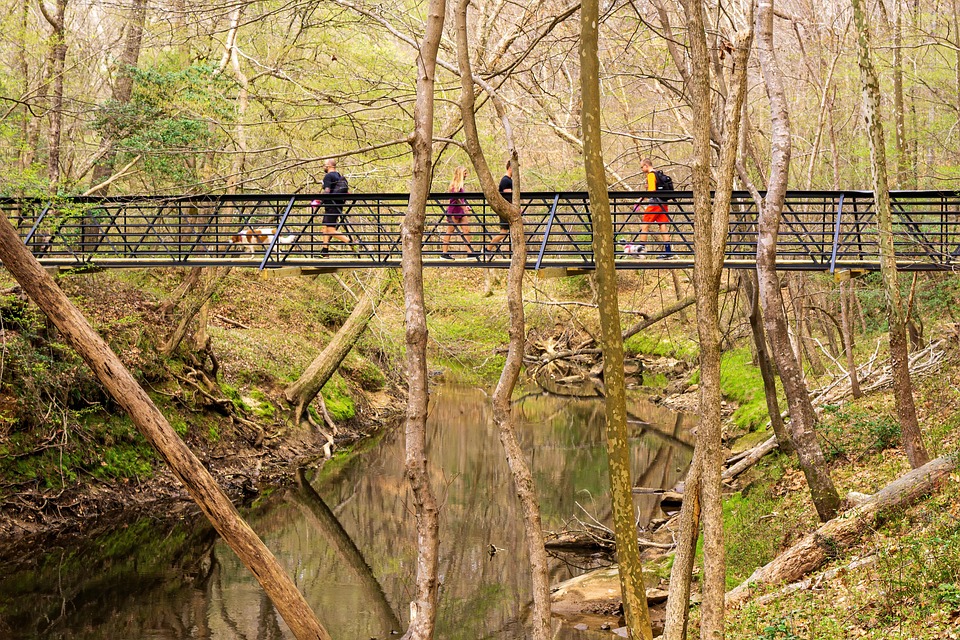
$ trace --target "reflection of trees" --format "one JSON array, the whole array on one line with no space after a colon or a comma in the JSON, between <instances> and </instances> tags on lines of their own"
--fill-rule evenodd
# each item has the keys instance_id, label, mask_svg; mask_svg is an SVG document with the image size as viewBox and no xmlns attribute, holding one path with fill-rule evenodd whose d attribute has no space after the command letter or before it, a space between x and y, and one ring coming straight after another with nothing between
<instances>
[{"instance_id":1,"label":"reflection of trees","mask_svg":"<svg viewBox=\"0 0 960 640\"><path fill-rule=\"evenodd\" d=\"M16 609L0 610L0 629L15 628L13 639L55 633L62 638L117 637L281 638L291 636L244 568L205 525L193 529L158 527L146 521L98 542L78 554L31 564L30 583L20 573L0 587L0 598ZM311 502L301 490L285 499L264 500L248 518L303 590L314 610L324 610L335 638L383 637L386 616L396 620L396 604L409 596L415 551L407 488L403 480L402 432L391 432L373 448L313 479L313 493L324 500ZM475 390L444 387L435 390L428 434L435 486L443 487L441 561L443 584L436 636L449 639L522 635L530 594L524 567L527 559L510 477L485 396ZM601 400L574 400L540 395L524 397L521 439L535 473L547 527L557 528L579 512L578 501L600 520L609 520ZM645 486L671 488L685 471L690 456L685 447L687 419L640 400L630 404L631 414L674 438L639 429L631 441L633 473ZM550 575L559 581L581 572L556 560ZM654 512L656 496L636 496L636 504L644 516ZM328 535L319 521L331 515L341 533ZM52 621L62 614L55 627L37 621L43 616ZM501 549L491 558L488 552L490 543ZM102 567L97 573L83 570L89 566Z\"/></svg>"},{"instance_id":2,"label":"reflection of trees","mask_svg":"<svg viewBox=\"0 0 960 640\"><path fill-rule=\"evenodd\" d=\"M359 549L320 495L313 489L301 468L298 472L298 490L291 495L304 513L308 514L328 543L336 552L340 561L350 569L359 582L366 596L376 609L379 620L385 631L399 631L402 626L393 609L390 605L382 588Z\"/></svg>"}]
</instances>

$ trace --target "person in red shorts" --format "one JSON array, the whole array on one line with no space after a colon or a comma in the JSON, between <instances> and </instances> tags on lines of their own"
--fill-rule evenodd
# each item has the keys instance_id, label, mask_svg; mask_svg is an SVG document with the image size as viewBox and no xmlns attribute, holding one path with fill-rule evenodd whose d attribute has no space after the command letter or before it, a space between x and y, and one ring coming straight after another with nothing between
<instances>
[{"instance_id":1,"label":"person in red shorts","mask_svg":"<svg viewBox=\"0 0 960 640\"><path fill-rule=\"evenodd\" d=\"M641 231L639 238L639 242L642 248L640 253L647 253L646 241L650 225L656 223L659 227L660 238L663 244L664 256L667 260L673 256L670 241L670 237L667 230L667 225L670 221L667 213L668 208L665 200L654 196L646 199L647 205L644 210ZM641 163L641 169L646 177L646 191L657 192L657 173L650 158L644 158ZM641 204L637 204L635 210L639 210Z\"/></svg>"}]
</instances>

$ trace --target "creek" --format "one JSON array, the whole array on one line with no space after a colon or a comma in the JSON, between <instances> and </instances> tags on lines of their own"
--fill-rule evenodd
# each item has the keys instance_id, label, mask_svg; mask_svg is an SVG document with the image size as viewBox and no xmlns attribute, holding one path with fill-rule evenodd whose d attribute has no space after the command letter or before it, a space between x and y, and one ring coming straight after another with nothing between
<instances>
[{"instance_id":1,"label":"creek","mask_svg":"<svg viewBox=\"0 0 960 640\"><path fill-rule=\"evenodd\" d=\"M81 545L42 553L0 574L0 637L80 639L95 638L178 640L190 638L279 640L292 637L249 573L200 516L172 523L167 519L143 518ZM263 498L244 515L291 574L335 640L385 638L402 628L414 587L416 553L412 505L403 474L403 433L399 427L366 444L351 457L331 460L320 472L306 475L310 482ZM441 506L440 602L437 639L523 638L530 597L529 576L519 507L486 395L481 390L451 386L433 388L428 430L433 486ZM546 531L565 529L574 517L610 522L602 401L533 393L516 400L522 444L533 467ZM637 396L629 400L633 476L636 486L670 488L683 478L692 455L692 416L674 413ZM610 561L602 556L565 556L551 559L551 582L556 583ZM656 495L635 495L641 521L660 516ZM555 637L567 640L610 638L609 632L581 631L565 624Z\"/></svg>"}]
</instances>

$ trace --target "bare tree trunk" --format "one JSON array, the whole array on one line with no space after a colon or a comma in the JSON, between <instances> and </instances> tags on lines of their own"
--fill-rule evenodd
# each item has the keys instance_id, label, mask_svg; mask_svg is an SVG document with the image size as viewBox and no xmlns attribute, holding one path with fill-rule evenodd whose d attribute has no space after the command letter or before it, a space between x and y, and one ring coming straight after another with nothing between
<instances>
[{"instance_id":1,"label":"bare tree trunk","mask_svg":"<svg viewBox=\"0 0 960 640\"><path fill-rule=\"evenodd\" d=\"M364 294L356 304L351 314L322 351L311 363L298 379L286 387L284 394L286 398L293 406L293 420L296 425L301 422L309 404L314 400L329 379L334 374L366 328L386 290L388 275L387 270L378 270L371 279Z\"/></svg>"},{"instance_id":2,"label":"bare tree trunk","mask_svg":"<svg viewBox=\"0 0 960 640\"><path fill-rule=\"evenodd\" d=\"M893 78L895 137L897 156L897 171L895 175L895 186L899 189L908 188L904 181L910 173L911 163L909 149L906 139L903 79L903 55L902 0L893 0L895 14L893 28Z\"/></svg>"},{"instance_id":3,"label":"bare tree trunk","mask_svg":"<svg viewBox=\"0 0 960 640\"><path fill-rule=\"evenodd\" d=\"M15 230L5 216L0 216L0 261L81 356L113 399L123 408L141 432L169 465L223 539L255 576L297 638L326 640L330 637L291 580L270 551L243 519L206 469L175 432L147 394L105 342L91 327L25 247Z\"/></svg>"},{"instance_id":4,"label":"bare tree trunk","mask_svg":"<svg viewBox=\"0 0 960 640\"><path fill-rule=\"evenodd\" d=\"M757 12L758 55L771 107L772 134L771 147L771 168L767 193L759 207L757 263L760 298L765 327L788 402L791 435L820 519L826 521L833 517L839 508L840 498L828 473L825 460L814 433L815 415L801 370L791 347L776 268L776 249L778 229L785 196L791 152L790 127L782 79L773 50L773 5L764 1Z\"/></svg>"},{"instance_id":5,"label":"bare tree trunk","mask_svg":"<svg viewBox=\"0 0 960 640\"><path fill-rule=\"evenodd\" d=\"M863 396L859 383L857 367L853 352L854 340L854 334L849 300L854 294L853 285L849 271L844 271L840 274L841 278L840 297L843 344L851 387L851 394L855 400Z\"/></svg>"},{"instance_id":6,"label":"bare tree trunk","mask_svg":"<svg viewBox=\"0 0 960 640\"><path fill-rule=\"evenodd\" d=\"M406 336L406 372L408 383L408 401L405 428L405 472L413 493L414 511L417 525L418 549L415 595L410 604L410 625L403 638L411 640L430 640L434 634L438 588L438 507L429 482L426 449L426 426L428 395L426 361L427 330L423 287L422 242L427 198L429 193L432 173L432 148L434 109L434 89L437 58L445 16L446 0L429 0L424 35L417 58L418 72L414 113L414 130L411 137L413 157L412 176L408 206L401 230Z\"/></svg>"},{"instance_id":7,"label":"bare tree trunk","mask_svg":"<svg viewBox=\"0 0 960 640\"><path fill-rule=\"evenodd\" d=\"M131 69L137 66L141 49L143 30L146 16L148 0L131 0L129 16L126 25L124 45L118 64L118 76L112 91L112 101L117 107L129 105L134 83ZM112 175L117 155L115 148L116 141L108 130L100 145L109 149L94 167L90 183L91 187L101 184ZM98 195L105 196L109 187L105 186L97 190Z\"/></svg>"},{"instance_id":8,"label":"bare tree trunk","mask_svg":"<svg viewBox=\"0 0 960 640\"><path fill-rule=\"evenodd\" d=\"M215 293L221 289L232 267L224 267L219 269L214 268L207 283L198 296L193 299L188 307L184 310L176 327L162 347L160 352L166 357L171 356L176 350L186 336L191 322Z\"/></svg>"},{"instance_id":9,"label":"bare tree trunk","mask_svg":"<svg viewBox=\"0 0 960 640\"><path fill-rule=\"evenodd\" d=\"M683 4L688 33L691 68L689 88L693 115L694 161L692 175L694 195L694 272L701 380L699 409L700 419L695 447L703 453L700 489L704 537L704 574L701 610L700 638L722 640L724 632L725 553L722 508L721 472L723 464L720 372L721 342L718 298L728 234L730 205L738 146L740 140L739 129L746 90L747 63L752 41L752 14L735 38L730 85L734 92L727 99L715 188L712 199L710 172L712 107L708 52L702 0L689 0Z\"/></svg>"},{"instance_id":10,"label":"bare tree trunk","mask_svg":"<svg viewBox=\"0 0 960 640\"><path fill-rule=\"evenodd\" d=\"M581 4L581 42L580 51L584 163L589 195L591 220L593 229L593 249L596 266L597 300L600 323L604 381L606 395L605 404L607 446L616 547L624 615L630 638L651 640L652 635L638 546L631 477L629 443L626 416L626 390L623 364L624 356L618 305L617 278L614 261L614 237L601 144L601 105L599 81L598 35L599 15L598 0L588 0Z\"/></svg>"},{"instance_id":11,"label":"bare tree trunk","mask_svg":"<svg viewBox=\"0 0 960 640\"><path fill-rule=\"evenodd\" d=\"M56 0L55 12L51 14L45 4L46 0L39 0L39 6L44 17L52 27L50 56L51 64L50 79L54 85L50 96L49 109L50 123L48 133L48 147L47 172L51 193L57 192L60 175L61 130L63 115L63 96L66 53L65 13L68 0Z\"/></svg>"},{"instance_id":12,"label":"bare tree trunk","mask_svg":"<svg viewBox=\"0 0 960 640\"><path fill-rule=\"evenodd\" d=\"M853 0L854 20L858 34L858 60L869 141L879 241L881 274L887 299L892 378L896 408L901 427L903 448L912 467L917 469L929 460L918 424L909 369L905 315L899 286L893 235L892 213L889 193L883 131L880 119L880 102L879 83L870 56L868 26L862 0Z\"/></svg>"},{"instance_id":13,"label":"bare tree trunk","mask_svg":"<svg viewBox=\"0 0 960 640\"><path fill-rule=\"evenodd\" d=\"M469 0L459 0L456 11L456 29L461 88L461 114L467 151L481 184L485 196L499 216L509 221L512 252L507 287L507 301L510 317L508 354L493 397L493 414L522 509L525 535L531 566L533 605L530 636L535 640L547 640L551 637L549 564L544 544L540 509L534 480L516 432L516 422L512 407L512 396L522 366L525 341L525 323L523 307L523 281L526 258L526 245L520 206L521 175L518 155L512 135L512 129L501 101L489 86L485 87L494 103L505 129L513 170L512 203L507 202L500 194L483 154L475 118L474 82L468 42L467 11Z\"/></svg>"},{"instance_id":14,"label":"bare tree trunk","mask_svg":"<svg viewBox=\"0 0 960 640\"><path fill-rule=\"evenodd\" d=\"M758 366L764 386L765 398L771 425L777 440L780 450L788 455L793 453L795 449L786 426L783 421L777 395L776 376L767 347L767 341L760 309L758 280L756 271L741 272L741 282L748 301L750 310L748 318L750 323L757 355Z\"/></svg>"}]
</instances>

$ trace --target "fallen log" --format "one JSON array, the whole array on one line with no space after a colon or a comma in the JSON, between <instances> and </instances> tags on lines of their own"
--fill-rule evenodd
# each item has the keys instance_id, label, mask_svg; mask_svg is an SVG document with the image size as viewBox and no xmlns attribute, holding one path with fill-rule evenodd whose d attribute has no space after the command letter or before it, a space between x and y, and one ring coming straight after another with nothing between
<instances>
[{"instance_id":1,"label":"fallen log","mask_svg":"<svg viewBox=\"0 0 960 640\"><path fill-rule=\"evenodd\" d=\"M884 511L894 508L906 507L938 486L940 482L956 468L956 461L953 456L943 456L905 474L882 489L861 505L841 514L802 539L768 564L758 569L744 582L726 594L726 606L731 607L741 605L749 598L754 588L761 585L781 584L794 582L833 559L860 539L865 532L871 529Z\"/></svg>"},{"instance_id":2,"label":"fallen log","mask_svg":"<svg viewBox=\"0 0 960 640\"><path fill-rule=\"evenodd\" d=\"M768 453L779 447L775 436L748 450L745 455L735 464L723 471L722 476L722 480L729 480L742 473L755 464Z\"/></svg>"}]
</instances>

